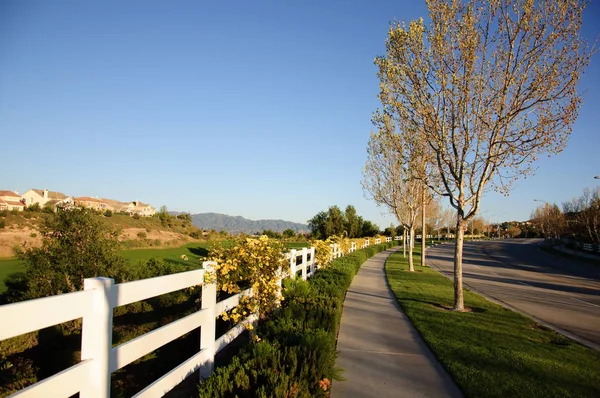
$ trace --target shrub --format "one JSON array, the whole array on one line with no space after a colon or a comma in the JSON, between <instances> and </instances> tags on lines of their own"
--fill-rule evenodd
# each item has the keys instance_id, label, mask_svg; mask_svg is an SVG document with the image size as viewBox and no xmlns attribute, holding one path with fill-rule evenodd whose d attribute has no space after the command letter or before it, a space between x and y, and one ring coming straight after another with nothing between
<instances>
[{"instance_id":1,"label":"shrub","mask_svg":"<svg viewBox=\"0 0 600 398\"><path fill-rule=\"evenodd\" d=\"M4 220L0 220L0 229L4 229L6 226L6 221Z\"/></svg>"},{"instance_id":2,"label":"shrub","mask_svg":"<svg viewBox=\"0 0 600 398\"><path fill-rule=\"evenodd\" d=\"M148 236L147 235L145 232L141 231L137 233L137 237L143 239L144 239Z\"/></svg>"},{"instance_id":3,"label":"shrub","mask_svg":"<svg viewBox=\"0 0 600 398\"><path fill-rule=\"evenodd\" d=\"M108 209L104 212L104 216L107 217L112 217L113 215L113 211L109 209Z\"/></svg>"},{"instance_id":4,"label":"shrub","mask_svg":"<svg viewBox=\"0 0 600 398\"><path fill-rule=\"evenodd\" d=\"M30 236L32 238L36 238L37 237L37 233L31 233Z\"/></svg>"},{"instance_id":5,"label":"shrub","mask_svg":"<svg viewBox=\"0 0 600 398\"><path fill-rule=\"evenodd\" d=\"M35 203L28 206L27 205L26 211L31 212L39 212L42 210L39 203Z\"/></svg>"},{"instance_id":6,"label":"shrub","mask_svg":"<svg viewBox=\"0 0 600 398\"><path fill-rule=\"evenodd\" d=\"M0 217L4 217L8 216L8 210L1 210L0 213Z\"/></svg>"}]
</instances>

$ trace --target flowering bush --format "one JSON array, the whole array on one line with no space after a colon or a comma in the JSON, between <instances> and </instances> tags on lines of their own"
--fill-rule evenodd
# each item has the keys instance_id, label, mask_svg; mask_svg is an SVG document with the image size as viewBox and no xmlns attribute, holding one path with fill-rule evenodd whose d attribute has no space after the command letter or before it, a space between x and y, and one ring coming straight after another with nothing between
<instances>
[{"instance_id":1,"label":"flowering bush","mask_svg":"<svg viewBox=\"0 0 600 398\"><path fill-rule=\"evenodd\" d=\"M227 313L220 314L224 320L231 320L236 323L255 313L259 313L262 318L277 307L281 299L279 283L280 279L279 270L284 268L285 260L283 255L284 247L281 242L263 235L259 238L236 238L230 247L216 246L211 249L208 260L216 262L216 267L205 274L205 283L217 282L217 289L230 294L238 293L248 287L252 287L252 294L242 297L238 306Z\"/></svg>"}]
</instances>

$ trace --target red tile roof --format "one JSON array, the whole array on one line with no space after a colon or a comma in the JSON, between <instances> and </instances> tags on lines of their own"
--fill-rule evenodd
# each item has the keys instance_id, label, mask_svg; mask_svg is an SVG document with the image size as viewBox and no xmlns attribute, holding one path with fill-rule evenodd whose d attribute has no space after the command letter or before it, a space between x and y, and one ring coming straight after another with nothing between
<instances>
[{"instance_id":1,"label":"red tile roof","mask_svg":"<svg viewBox=\"0 0 600 398\"><path fill-rule=\"evenodd\" d=\"M8 196L20 198L20 195L19 195L12 191L6 190L0 190L0 197L4 196Z\"/></svg>"}]
</instances>

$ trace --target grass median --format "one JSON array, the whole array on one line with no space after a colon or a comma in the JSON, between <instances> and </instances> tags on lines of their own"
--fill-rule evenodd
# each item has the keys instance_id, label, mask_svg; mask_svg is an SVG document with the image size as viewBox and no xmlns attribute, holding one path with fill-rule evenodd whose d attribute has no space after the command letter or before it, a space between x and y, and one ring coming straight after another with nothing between
<instances>
[{"instance_id":1,"label":"grass median","mask_svg":"<svg viewBox=\"0 0 600 398\"><path fill-rule=\"evenodd\" d=\"M428 345L467 397L600 397L600 353L576 343L522 315L506 309L472 292L465 290L465 305L471 312L459 313L450 310L453 304L453 285L451 281L429 267L417 267L415 272L408 272L407 260L399 253L391 254L386 264L387 277L391 288L401 306ZM420 256L415 254L415 265L419 265Z\"/></svg>"}]
</instances>

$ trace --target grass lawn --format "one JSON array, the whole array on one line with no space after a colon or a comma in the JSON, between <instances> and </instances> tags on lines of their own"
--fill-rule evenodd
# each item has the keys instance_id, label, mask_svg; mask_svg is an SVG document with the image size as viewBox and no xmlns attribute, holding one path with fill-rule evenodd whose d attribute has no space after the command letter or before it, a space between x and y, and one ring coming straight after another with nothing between
<instances>
[{"instance_id":1,"label":"grass lawn","mask_svg":"<svg viewBox=\"0 0 600 398\"><path fill-rule=\"evenodd\" d=\"M131 262L146 261L157 256L167 261L187 265L192 263L197 264L204 257L208 254L208 250L212 244L208 242L194 242L179 247L171 248L154 249L150 248L138 249L131 249L123 250L122 254L125 259ZM12 259L0 259L0 293L4 292L6 288L3 281L11 274L25 271L25 265L18 259L10 258ZM309 243L303 242L285 242L284 245L289 249L297 249L307 247ZM181 255L187 255L188 261L181 259ZM227 245L231 242L223 240L222 244Z\"/></svg>"},{"instance_id":2,"label":"grass lawn","mask_svg":"<svg viewBox=\"0 0 600 398\"><path fill-rule=\"evenodd\" d=\"M4 259L0 260L0 293L3 293L6 289L4 282L8 277L10 275L16 273L25 271L25 265L19 259L13 258L15 259Z\"/></svg>"},{"instance_id":3,"label":"grass lawn","mask_svg":"<svg viewBox=\"0 0 600 398\"><path fill-rule=\"evenodd\" d=\"M285 247L288 249L301 249L305 247L309 248L310 246L308 242L284 242Z\"/></svg>"},{"instance_id":4,"label":"grass lawn","mask_svg":"<svg viewBox=\"0 0 600 398\"><path fill-rule=\"evenodd\" d=\"M190 261L197 262L208 254L208 250L211 246L211 243L205 242L194 242L179 247L158 249L145 248L143 249L133 249L123 250L122 254L125 259L131 262L146 261L151 258L158 257L162 258L167 261L178 263L185 265L189 264ZM182 254L188 257L188 261L181 259Z\"/></svg>"},{"instance_id":5,"label":"grass lawn","mask_svg":"<svg viewBox=\"0 0 600 398\"><path fill-rule=\"evenodd\" d=\"M387 260L386 269L389 284L401 306L426 342L462 390L467 397L600 397L600 353L580 345L538 324L526 317L499 306L472 292L465 290L465 304L472 312L458 313L447 310L453 306L453 282L428 267L417 267L415 273L408 272L407 260L399 252L394 254ZM415 254L415 265L420 265L420 254Z\"/></svg>"}]
</instances>

